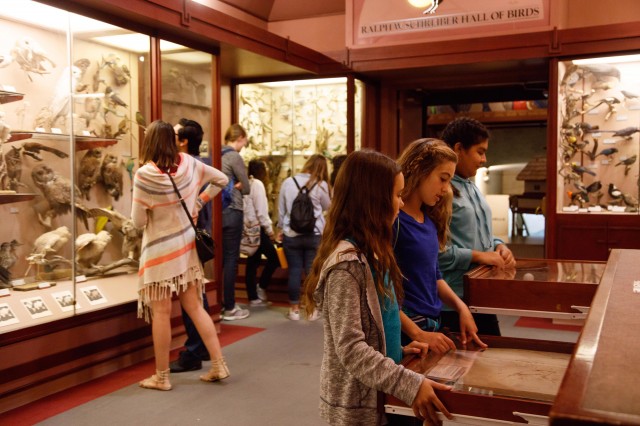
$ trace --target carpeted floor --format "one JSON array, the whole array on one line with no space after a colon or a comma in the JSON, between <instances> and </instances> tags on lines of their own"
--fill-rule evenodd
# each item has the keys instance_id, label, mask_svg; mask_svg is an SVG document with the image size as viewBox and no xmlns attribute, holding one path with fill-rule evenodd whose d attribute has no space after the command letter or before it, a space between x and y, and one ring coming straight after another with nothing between
<instances>
[{"instance_id":1,"label":"carpeted floor","mask_svg":"<svg viewBox=\"0 0 640 426\"><path fill-rule=\"evenodd\" d=\"M290 321L284 317L287 308L274 306L267 308L255 308L248 319L231 323L224 322L220 339L232 376L221 383L204 383L197 378L210 367L208 362L204 363L203 370L171 375L173 390L166 392L143 389L136 384L153 372L153 361L148 361L3 414L1 423L8 425L135 425L145 424L162 425L213 424L218 425L320 425L325 424L318 418L319 371L322 354L322 322ZM176 357L178 351L174 351L172 359Z\"/></svg>"},{"instance_id":2,"label":"carpeted floor","mask_svg":"<svg viewBox=\"0 0 640 426\"><path fill-rule=\"evenodd\" d=\"M232 377L220 383L202 383L197 377L210 366L208 362L204 363L203 370L171 375L173 391L165 392L142 389L136 383L153 372L153 361L148 361L3 414L0 424L13 426L38 424L43 425L186 425L197 424L223 426L266 425L326 425L318 416L319 374L323 343L322 319L316 322L301 321L295 322L285 319L286 307L273 305L267 308L254 308L248 319L231 323L224 322L220 338ZM503 336L565 341L575 341L579 333L574 331L519 326L517 317L499 317ZM172 359L178 355L175 350Z\"/></svg>"}]
</instances>

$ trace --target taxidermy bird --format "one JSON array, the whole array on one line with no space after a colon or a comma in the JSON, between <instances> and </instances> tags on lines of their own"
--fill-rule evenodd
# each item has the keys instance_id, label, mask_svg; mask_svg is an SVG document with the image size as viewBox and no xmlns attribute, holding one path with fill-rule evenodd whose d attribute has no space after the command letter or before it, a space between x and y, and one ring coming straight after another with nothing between
<instances>
[{"instance_id":1,"label":"taxidermy bird","mask_svg":"<svg viewBox=\"0 0 640 426\"><path fill-rule=\"evenodd\" d=\"M107 86L104 93L105 95L105 99L111 104L119 106L126 107L128 106L118 95L110 86Z\"/></svg>"},{"instance_id":2,"label":"taxidermy bird","mask_svg":"<svg viewBox=\"0 0 640 426\"><path fill-rule=\"evenodd\" d=\"M105 154L100 170L100 179L109 194L117 201L122 194L123 188L123 174L119 165L118 159L115 155L109 154Z\"/></svg>"},{"instance_id":3,"label":"taxidermy bird","mask_svg":"<svg viewBox=\"0 0 640 426\"><path fill-rule=\"evenodd\" d=\"M27 186L21 183L22 171L22 154L21 156L22 147L11 146L11 150L5 154L5 159L7 170L8 177L9 181L9 189L17 192L19 186Z\"/></svg>"},{"instance_id":4,"label":"taxidermy bird","mask_svg":"<svg viewBox=\"0 0 640 426\"><path fill-rule=\"evenodd\" d=\"M631 126L632 127L628 127L615 131L612 136L619 136L623 137L627 139L631 139L632 135L636 133L636 132L640 132L640 128Z\"/></svg>"},{"instance_id":5,"label":"taxidermy bird","mask_svg":"<svg viewBox=\"0 0 640 426\"><path fill-rule=\"evenodd\" d=\"M610 183L608 187L608 193L612 199L617 200L621 199L622 195L623 195L621 191L612 183Z\"/></svg>"},{"instance_id":6,"label":"taxidermy bird","mask_svg":"<svg viewBox=\"0 0 640 426\"><path fill-rule=\"evenodd\" d=\"M31 263L44 263L43 261L56 253L68 242L71 237L71 234L66 226L62 226L54 230L47 232L39 236L34 242L34 247L31 253L26 259Z\"/></svg>"},{"instance_id":7,"label":"taxidermy bird","mask_svg":"<svg viewBox=\"0 0 640 426\"><path fill-rule=\"evenodd\" d=\"M600 181L595 181L586 187L586 192L589 193L593 193L599 191L602 187L602 185Z\"/></svg>"},{"instance_id":8,"label":"taxidermy bird","mask_svg":"<svg viewBox=\"0 0 640 426\"><path fill-rule=\"evenodd\" d=\"M618 152L618 149L616 148L606 148L599 152L595 157L602 155L603 155L610 158L613 155Z\"/></svg>"},{"instance_id":9,"label":"taxidermy bird","mask_svg":"<svg viewBox=\"0 0 640 426\"><path fill-rule=\"evenodd\" d=\"M65 120L70 113L70 98L69 93L76 94L76 90L80 84L82 76L82 70L76 66L72 66L64 69L55 87L53 97L49 105L49 108L51 112L51 122L50 126L54 127L59 119Z\"/></svg>"},{"instance_id":10,"label":"taxidermy bird","mask_svg":"<svg viewBox=\"0 0 640 426\"><path fill-rule=\"evenodd\" d=\"M41 151L49 152L55 155L60 158L67 158L70 156L62 151L52 147L47 146L37 142L25 142L22 146L24 149L24 154L30 156L35 159L39 161L43 161L43 159L40 155Z\"/></svg>"},{"instance_id":11,"label":"taxidermy bird","mask_svg":"<svg viewBox=\"0 0 640 426\"><path fill-rule=\"evenodd\" d=\"M78 173L78 184L81 194L88 200L90 200L90 190L96 183L100 175L102 156L102 150L98 148L94 148L87 151L81 160Z\"/></svg>"},{"instance_id":12,"label":"taxidermy bird","mask_svg":"<svg viewBox=\"0 0 640 426\"><path fill-rule=\"evenodd\" d=\"M102 230L98 234L90 233L80 234L75 241L76 262L81 266L88 269L97 265L101 258L107 245L111 240L112 236L109 232Z\"/></svg>"},{"instance_id":13,"label":"taxidermy bird","mask_svg":"<svg viewBox=\"0 0 640 426\"><path fill-rule=\"evenodd\" d=\"M90 211L91 215L96 218L106 217L113 225L116 230L122 233L124 237L122 247L122 252L123 256L136 260L139 259L140 253L143 230L142 228L136 228L131 219L114 210L103 208L92 208Z\"/></svg>"},{"instance_id":14,"label":"taxidermy bird","mask_svg":"<svg viewBox=\"0 0 640 426\"><path fill-rule=\"evenodd\" d=\"M633 156L627 158L615 164L616 167L620 165L624 165L625 167L624 175L627 176L632 164L633 165L636 161L637 159L637 155L633 155Z\"/></svg>"},{"instance_id":15,"label":"taxidermy bird","mask_svg":"<svg viewBox=\"0 0 640 426\"><path fill-rule=\"evenodd\" d=\"M128 174L131 182L132 183L134 172L135 165L135 161L136 157L129 157L125 163L124 158L121 162L121 165L124 167ZM133 187L132 185L131 191L133 191Z\"/></svg>"},{"instance_id":16,"label":"taxidermy bird","mask_svg":"<svg viewBox=\"0 0 640 426\"><path fill-rule=\"evenodd\" d=\"M571 167L572 171L580 175L581 176L585 173L595 176L597 174L587 168L586 168L575 163L571 163Z\"/></svg>"},{"instance_id":17,"label":"taxidermy bird","mask_svg":"<svg viewBox=\"0 0 640 426\"><path fill-rule=\"evenodd\" d=\"M71 193L72 186L70 181L58 174L46 164L39 164L34 167L31 174L33 182L37 188L41 190L49 206L49 210L44 213L44 217L38 212L38 219L45 227L50 228L50 219L62 214L68 213L71 209L72 194ZM88 211L86 207L79 203L75 201L76 212L88 230ZM80 195L80 190L75 188L76 192Z\"/></svg>"},{"instance_id":18,"label":"taxidermy bird","mask_svg":"<svg viewBox=\"0 0 640 426\"><path fill-rule=\"evenodd\" d=\"M48 57L42 48L33 40L27 37L17 40L11 51L11 55L13 59L26 73L30 81L34 81L29 73L46 74L50 73L52 68L56 66L54 62L50 59Z\"/></svg>"},{"instance_id":19,"label":"taxidermy bird","mask_svg":"<svg viewBox=\"0 0 640 426\"><path fill-rule=\"evenodd\" d=\"M9 270L13 267L17 260L17 255L16 250L18 246L22 245L15 239L10 242L3 242L0 246L0 265L7 270Z\"/></svg>"}]
</instances>

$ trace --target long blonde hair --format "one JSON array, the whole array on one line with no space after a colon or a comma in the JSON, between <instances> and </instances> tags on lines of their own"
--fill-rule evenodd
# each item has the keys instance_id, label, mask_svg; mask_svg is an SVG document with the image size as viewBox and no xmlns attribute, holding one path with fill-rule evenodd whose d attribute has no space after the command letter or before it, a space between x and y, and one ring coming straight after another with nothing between
<instances>
[{"instance_id":1,"label":"long blonde hair","mask_svg":"<svg viewBox=\"0 0 640 426\"><path fill-rule=\"evenodd\" d=\"M412 142L403 152L398 160L405 179L405 185L402 196L406 201L410 194L417 190L422 180L426 178L441 164L445 162L457 163L457 155L446 143L438 139L424 138ZM444 250L447 241L452 214L452 206L453 194L450 188L435 206L422 205L421 209L427 217L431 219L436 226L440 250Z\"/></svg>"},{"instance_id":2,"label":"long blonde hair","mask_svg":"<svg viewBox=\"0 0 640 426\"><path fill-rule=\"evenodd\" d=\"M384 154L369 150L353 151L347 156L335 181L334 194L323 233L321 242L309 274L305 282L303 297L307 312L311 313L316 306L313 296L314 291L318 283L324 262L332 253L341 240L349 239L354 242L358 251L364 255L375 273L377 294L391 296L391 291L384 286L384 278L387 271L399 301L402 296L402 275L396 263L392 245L393 234L391 224L394 218L393 193L396 176L401 172L398 164Z\"/></svg>"}]
</instances>

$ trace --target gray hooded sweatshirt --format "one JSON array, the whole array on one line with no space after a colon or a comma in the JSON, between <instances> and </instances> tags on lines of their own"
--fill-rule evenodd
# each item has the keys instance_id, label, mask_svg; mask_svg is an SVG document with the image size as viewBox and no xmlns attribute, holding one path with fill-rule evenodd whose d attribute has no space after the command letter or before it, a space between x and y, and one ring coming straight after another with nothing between
<instances>
[{"instance_id":1,"label":"gray hooded sweatshirt","mask_svg":"<svg viewBox=\"0 0 640 426\"><path fill-rule=\"evenodd\" d=\"M350 242L342 241L324 263L318 284L313 297L324 316L324 351L321 369L320 414L330 425L378 425L384 423L383 402L384 394L391 394L411 406L425 377L406 368L385 356L386 351L384 331L379 301L371 271L365 257Z\"/></svg>"}]
</instances>

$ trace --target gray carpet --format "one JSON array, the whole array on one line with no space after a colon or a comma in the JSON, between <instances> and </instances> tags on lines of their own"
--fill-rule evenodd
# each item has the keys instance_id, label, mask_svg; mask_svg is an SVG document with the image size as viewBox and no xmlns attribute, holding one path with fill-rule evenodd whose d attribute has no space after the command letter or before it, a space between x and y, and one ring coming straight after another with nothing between
<instances>
[{"instance_id":1,"label":"gray carpet","mask_svg":"<svg viewBox=\"0 0 640 426\"><path fill-rule=\"evenodd\" d=\"M323 344L322 320L311 322L303 320L296 322L284 318L286 308L253 308L251 317L245 320L233 322L233 325L262 327L266 330L222 348L232 376L220 383L206 383L199 380L198 376L208 369L209 363L204 363L204 370L170 375L173 389L168 392L145 390L134 384L53 417L39 424L46 425L196 425L242 426L247 425L326 425L318 416L319 390L319 374Z\"/></svg>"}]
</instances>

